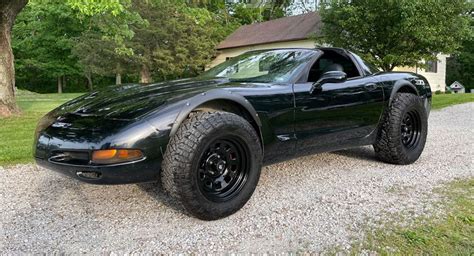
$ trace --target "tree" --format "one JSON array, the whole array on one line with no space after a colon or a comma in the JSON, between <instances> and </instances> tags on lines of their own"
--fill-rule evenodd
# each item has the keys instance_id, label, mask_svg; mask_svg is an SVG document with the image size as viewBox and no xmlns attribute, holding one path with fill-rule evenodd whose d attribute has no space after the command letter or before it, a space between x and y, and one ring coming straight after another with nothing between
<instances>
[{"instance_id":1,"label":"tree","mask_svg":"<svg viewBox=\"0 0 474 256\"><path fill-rule=\"evenodd\" d=\"M76 43L73 50L74 54L79 58L79 63L88 82L88 86L91 91L93 85L92 80L92 75L107 76L115 76L117 85L122 83L122 76L126 70L124 69L134 70L134 65L133 50L127 45L136 33L130 27L137 27L146 26L148 23L141 18L140 14L131 9L131 4L125 6L119 14L107 13L96 14L84 17L88 20L89 25L76 40Z\"/></svg>"},{"instance_id":2,"label":"tree","mask_svg":"<svg viewBox=\"0 0 474 256\"><path fill-rule=\"evenodd\" d=\"M78 0L67 0L66 2L74 9L78 10L82 13L86 15L91 16L98 14L105 14L109 13L115 16L118 15L125 10L126 6L130 5L130 0L108 0L94 1L88 0L90 1Z\"/></svg>"},{"instance_id":3,"label":"tree","mask_svg":"<svg viewBox=\"0 0 474 256\"><path fill-rule=\"evenodd\" d=\"M416 1L408 0L345 0L341 1L333 1L320 11L323 23L322 36L318 38L318 42L348 49L362 55L379 67L389 72L398 66L414 66L423 60L436 60L436 53L452 53L461 46L460 44L468 31L468 23L465 15L467 4L465 0L440 1L434 0L420 0Z\"/></svg>"},{"instance_id":4,"label":"tree","mask_svg":"<svg viewBox=\"0 0 474 256\"><path fill-rule=\"evenodd\" d=\"M0 3L0 117L5 117L18 112L18 108L15 101L14 95L15 81L14 58L11 46L11 33L14 22L18 13L24 8L27 3L27 0L2 0Z\"/></svg>"},{"instance_id":5,"label":"tree","mask_svg":"<svg viewBox=\"0 0 474 256\"><path fill-rule=\"evenodd\" d=\"M463 41L462 48L448 59L447 66L447 83L448 85L456 81L460 82L467 88L471 89L471 93L474 88L474 8L471 14L470 20L470 35L467 39Z\"/></svg>"},{"instance_id":6,"label":"tree","mask_svg":"<svg viewBox=\"0 0 474 256\"><path fill-rule=\"evenodd\" d=\"M135 36L126 45L133 50L133 56L130 56L136 63L139 68L140 78L140 83L151 83L154 79L162 80L194 75L202 71L213 55L215 46L222 38L221 25L216 22L215 15L204 8L200 8L190 7L185 4L175 3L169 3L165 1L156 0L144 1L133 1L132 9L148 22L149 26L137 25L131 26Z\"/></svg>"},{"instance_id":7,"label":"tree","mask_svg":"<svg viewBox=\"0 0 474 256\"><path fill-rule=\"evenodd\" d=\"M77 40L73 50L74 55L79 59L79 63L88 82L89 91L93 89L93 75L106 76L115 76L115 83L119 85L122 83L122 76L125 71L125 67L129 67L133 65L127 55L116 52L119 47L114 40L106 40L103 38L103 34L98 31L94 31L85 31Z\"/></svg>"},{"instance_id":8,"label":"tree","mask_svg":"<svg viewBox=\"0 0 474 256\"><path fill-rule=\"evenodd\" d=\"M277 19L285 16L286 14L286 9L292 4L293 0L273 0L266 6L268 6L265 10L263 14L264 18L264 20L268 20Z\"/></svg>"},{"instance_id":9,"label":"tree","mask_svg":"<svg viewBox=\"0 0 474 256\"><path fill-rule=\"evenodd\" d=\"M180 0L173 2L154 0L143 1L139 0L134 0L119 15L99 15L89 16L91 25L77 40L74 49L74 53L78 58L89 84L89 88L92 87L92 75L107 76L116 75L116 81L118 85L122 74L132 73L139 74L140 82L147 83L157 80L179 78L194 75L200 72L211 59L215 45L233 31L238 25L223 8L226 6L218 3ZM111 24L118 28L124 23L132 36L124 37L118 42L108 35L111 30L103 29ZM121 14L129 12L138 15L142 22L132 22Z\"/></svg>"},{"instance_id":10,"label":"tree","mask_svg":"<svg viewBox=\"0 0 474 256\"><path fill-rule=\"evenodd\" d=\"M45 5L45 1L37 0L31 0L27 6L18 17L14 29L12 46L16 57L15 62L18 76L25 80L38 80L50 86L56 83L58 93L62 93L63 89L66 85L67 77L75 76L82 74L77 59L72 53L72 48L75 43L73 39L80 35L85 28L85 24L81 20L76 18L78 12L73 10L61 0L49 0Z\"/></svg>"},{"instance_id":11,"label":"tree","mask_svg":"<svg viewBox=\"0 0 474 256\"><path fill-rule=\"evenodd\" d=\"M11 46L11 34L14 23L17 16L26 5L29 0L2 0L0 3L0 117L5 117L18 112L18 108L16 104L14 95L15 81L14 58ZM129 4L130 0L108 0L94 1L72 0L67 0L67 4L73 8L78 10L85 15L91 15L99 13L109 13L116 15L120 14L126 4ZM41 0L41 4L46 5L50 2L47 0ZM118 40L119 42L121 37L117 35Z\"/></svg>"},{"instance_id":12,"label":"tree","mask_svg":"<svg viewBox=\"0 0 474 256\"><path fill-rule=\"evenodd\" d=\"M261 22L264 20L263 17L262 12L260 8L249 7L244 4L239 4L232 6L233 17L238 20L239 24L245 25L247 24L251 24L257 22Z\"/></svg>"},{"instance_id":13,"label":"tree","mask_svg":"<svg viewBox=\"0 0 474 256\"><path fill-rule=\"evenodd\" d=\"M235 4L231 4L228 6L233 15L232 16L238 20L240 24L251 24L257 22L268 21L274 19L280 18L286 16L287 9L293 4L293 0L255 0L251 1L238 1Z\"/></svg>"}]
</instances>

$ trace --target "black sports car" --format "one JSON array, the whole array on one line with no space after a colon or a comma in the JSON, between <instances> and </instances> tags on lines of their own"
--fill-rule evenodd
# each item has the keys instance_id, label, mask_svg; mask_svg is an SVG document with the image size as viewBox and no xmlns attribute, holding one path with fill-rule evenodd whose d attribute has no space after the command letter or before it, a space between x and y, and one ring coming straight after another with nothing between
<instances>
[{"instance_id":1,"label":"black sports car","mask_svg":"<svg viewBox=\"0 0 474 256\"><path fill-rule=\"evenodd\" d=\"M98 184L117 184L160 181L167 192L178 199L193 216L208 220L222 218L239 210L251 196L258 182L262 165L280 161L297 156L373 144L377 156L383 161L394 164L410 164L418 159L423 150L427 134L427 121L431 104L431 91L427 80L418 74L397 72L380 72L351 52L336 48L282 49L252 51L231 59L195 78L146 85L134 84L112 87L87 94L68 102L47 114L38 124L34 148L36 161L40 165L86 182Z\"/></svg>"}]
</instances>

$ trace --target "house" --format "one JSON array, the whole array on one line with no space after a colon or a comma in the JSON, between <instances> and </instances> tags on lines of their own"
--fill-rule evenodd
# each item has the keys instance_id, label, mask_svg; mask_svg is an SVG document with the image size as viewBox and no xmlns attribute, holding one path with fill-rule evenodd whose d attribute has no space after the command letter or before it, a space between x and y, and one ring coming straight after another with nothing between
<instances>
[{"instance_id":1,"label":"house","mask_svg":"<svg viewBox=\"0 0 474 256\"><path fill-rule=\"evenodd\" d=\"M316 48L315 40L311 39L321 31L322 24L320 16L317 12L311 12L305 14L281 18L265 22L246 25L240 27L217 46L217 56L211 63L209 67L217 65L231 58L248 51L255 50L278 48ZM396 71L407 71L421 74L426 77L432 87L432 91L444 91L446 86L445 82L446 74L446 59L448 55L442 54L438 54L438 61L430 61L426 63L427 68L413 67L405 67L397 68Z\"/></svg>"},{"instance_id":2,"label":"house","mask_svg":"<svg viewBox=\"0 0 474 256\"><path fill-rule=\"evenodd\" d=\"M228 59L248 51L254 50L278 48L315 48L315 41L310 38L320 31L321 23L320 16L315 13L308 13L308 14L286 17L265 22L246 25L242 26L229 36L216 47L218 52L217 56L210 65L212 67L223 62Z\"/></svg>"},{"instance_id":3,"label":"house","mask_svg":"<svg viewBox=\"0 0 474 256\"><path fill-rule=\"evenodd\" d=\"M433 92L438 91L444 92L446 87L446 71L447 59L450 55L442 54L437 54L437 61L425 61L425 68L417 67L419 66L413 67L396 67L393 71L406 71L415 73L423 75L428 81L430 85Z\"/></svg>"},{"instance_id":4,"label":"house","mask_svg":"<svg viewBox=\"0 0 474 256\"><path fill-rule=\"evenodd\" d=\"M447 89L455 93L465 93L465 88L460 82L456 81L452 83Z\"/></svg>"}]
</instances>

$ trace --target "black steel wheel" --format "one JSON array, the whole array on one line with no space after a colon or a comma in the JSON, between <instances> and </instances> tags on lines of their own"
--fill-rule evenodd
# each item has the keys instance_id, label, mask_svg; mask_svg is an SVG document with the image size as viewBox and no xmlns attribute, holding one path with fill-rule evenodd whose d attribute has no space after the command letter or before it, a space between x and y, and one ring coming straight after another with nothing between
<instances>
[{"instance_id":1,"label":"black steel wheel","mask_svg":"<svg viewBox=\"0 0 474 256\"><path fill-rule=\"evenodd\" d=\"M416 148L416 147L420 141L422 129L422 125L420 115L416 109L406 112L402 119L401 128L401 137L403 145L408 149Z\"/></svg>"},{"instance_id":2,"label":"black steel wheel","mask_svg":"<svg viewBox=\"0 0 474 256\"><path fill-rule=\"evenodd\" d=\"M165 154L161 179L163 187L168 193L179 200L189 213L198 218L206 220L213 220L225 217L232 214L242 208L252 195L259 180L262 163L262 151L259 138L253 126L245 119L233 113L215 111L217 112L197 112L192 114L180 127L168 144Z\"/></svg>"},{"instance_id":3,"label":"black steel wheel","mask_svg":"<svg viewBox=\"0 0 474 256\"><path fill-rule=\"evenodd\" d=\"M245 184L248 177L250 166L248 162L249 156L249 151L245 144L238 138L233 136L226 136L212 141L201 157L198 173L198 184L202 192L209 200L217 202L227 201L237 195Z\"/></svg>"},{"instance_id":4,"label":"black steel wheel","mask_svg":"<svg viewBox=\"0 0 474 256\"><path fill-rule=\"evenodd\" d=\"M421 98L415 94L405 93L397 93L393 99L391 104L384 114L383 120L380 126L375 144L373 145L378 158L385 162L396 164L410 164L416 161L420 156L423 151L426 141L428 126L428 115L425 109Z\"/></svg>"}]
</instances>

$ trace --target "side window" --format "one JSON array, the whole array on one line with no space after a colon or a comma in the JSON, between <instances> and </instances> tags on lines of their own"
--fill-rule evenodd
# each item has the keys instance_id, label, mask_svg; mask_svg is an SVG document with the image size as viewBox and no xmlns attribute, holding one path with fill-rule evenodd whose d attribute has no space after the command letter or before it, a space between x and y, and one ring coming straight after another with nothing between
<instances>
[{"instance_id":1,"label":"side window","mask_svg":"<svg viewBox=\"0 0 474 256\"><path fill-rule=\"evenodd\" d=\"M325 73L329 71L342 71L346 73L348 78L352 78L361 76L357 67L354 63L348 56L342 55L334 51L326 50L322 56L314 63L309 72L308 78L308 82L315 82Z\"/></svg>"}]
</instances>

